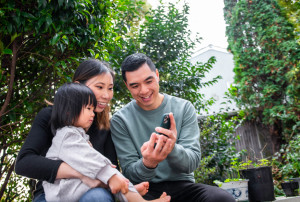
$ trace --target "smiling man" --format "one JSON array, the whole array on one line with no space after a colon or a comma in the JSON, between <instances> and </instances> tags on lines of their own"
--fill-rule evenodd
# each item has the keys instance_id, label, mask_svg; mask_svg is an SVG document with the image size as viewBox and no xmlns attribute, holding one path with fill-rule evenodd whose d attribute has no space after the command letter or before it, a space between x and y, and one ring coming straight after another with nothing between
<instances>
[{"instance_id":1,"label":"smiling man","mask_svg":"<svg viewBox=\"0 0 300 202\"><path fill-rule=\"evenodd\" d=\"M159 197L164 191L171 196L171 201L214 201L231 202L235 201L232 196L225 191L217 187L196 183L194 178L193 171L198 167L201 157L199 138L199 131L195 109L189 101L165 94L159 92L159 74L151 59L145 55L140 53L136 53L127 57L122 64L122 76L124 81L134 100L129 103L112 116L111 125L112 136L123 173L131 182L138 183L144 181L150 181L149 192L143 197L146 199L154 199ZM170 129L159 128L162 117L164 113L169 113L170 119Z\"/></svg>"}]
</instances>

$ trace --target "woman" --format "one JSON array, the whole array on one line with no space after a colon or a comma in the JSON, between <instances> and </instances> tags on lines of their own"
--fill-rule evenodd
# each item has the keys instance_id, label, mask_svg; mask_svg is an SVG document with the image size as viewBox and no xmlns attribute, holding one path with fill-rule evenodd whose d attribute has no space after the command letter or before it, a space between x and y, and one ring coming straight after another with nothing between
<instances>
[{"instance_id":1,"label":"woman","mask_svg":"<svg viewBox=\"0 0 300 202\"><path fill-rule=\"evenodd\" d=\"M52 134L49 122L51 115L52 109L51 105L41 110L36 116L28 136L18 155L15 168L15 172L20 175L40 180L38 181L34 195L33 202L45 201L45 196L41 181L46 181L53 183L55 179L70 178L79 178L90 187L97 187L92 189L91 189L81 197L80 201L114 201L110 192L106 189L104 184L99 181L89 179L77 172L64 162L57 160L52 160L45 158L45 155L52 143L53 134ZM75 72L73 79L73 82L78 82L86 85L92 90L96 97L97 101L97 105L95 109L96 116L92 125L89 129L87 133L90 137L90 141L95 149L108 158L115 165L117 165L117 157L110 133L109 115L110 109L108 105L113 96L113 84L115 76L108 64L94 59L90 59L80 64Z\"/></svg>"}]
</instances>

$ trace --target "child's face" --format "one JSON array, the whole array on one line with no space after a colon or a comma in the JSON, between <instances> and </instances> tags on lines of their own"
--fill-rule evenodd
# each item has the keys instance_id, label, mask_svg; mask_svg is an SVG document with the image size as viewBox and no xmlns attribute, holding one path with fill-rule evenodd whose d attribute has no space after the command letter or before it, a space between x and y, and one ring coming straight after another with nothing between
<instances>
[{"instance_id":1,"label":"child's face","mask_svg":"<svg viewBox=\"0 0 300 202\"><path fill-rule=\"evenodd\" d=\"M88 105L84 107L83 108L79 116L77 121L74 124L74 126L78 127L82 127L82 128L87 130L91 125L93 122L95 114L94 113L94 106L92 105Z\"/></svg>"}]
</instances>

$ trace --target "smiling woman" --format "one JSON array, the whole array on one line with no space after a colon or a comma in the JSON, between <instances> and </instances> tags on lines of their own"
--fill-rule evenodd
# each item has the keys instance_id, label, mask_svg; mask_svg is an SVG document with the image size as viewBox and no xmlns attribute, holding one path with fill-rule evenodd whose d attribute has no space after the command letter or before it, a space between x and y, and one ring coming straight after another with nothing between
<instances>
[{"instance_id":1,"label":"smiling woman","mask_svg":"<svg viewBox=\"0 0 300 202\"><path fill-rule=\"evenodd\" d=\"M95 110L98 114L96 119L100 129L109 129L110 124L109 121L109 114L110 110L109 103L113 96L113 88L115 77L114 71L110 68L108 63L101 61L101 62L95 59L91 59L83 62L79 65L75 73L73 78L73 82L77 82L82 83L88 86L92 90L96 97L97 103Z\"/></svg>"},{"instance_id":2,"label":"smiling woman","mask_svg":"<svg viewBox=\"0 0 300 202\"><path fill-rule=\"evenodd\" d=\"M40 180L37 184L34 193L34 201L45 201L44 191L42 185L42 181L46 181L52 183L57 179L82 178L83 176L64 162L60 160L53 160L45 158L46 152L49 148L52 142L53 136L49 122L52 111L52 105L41 110L37 115L27 138L18 155L15 168L17 174ZM114 145L111 139L110 133L109 116L110 109L108 104L113 95L112 87L114 80L114 72L112 71L107 63L97 60L91 59L81 63L76 70L73 78L73 82L81 83L87 85L87 84L96 96L96 113L94 121L87 132L90 138L90 141L96 151L109 158L112 163L117 165L117 159ZM106 189L100 188L96 188L82 196L82 199L90 199L94 197L100 198L104 201L113 201L111 194ZM94 187L87 181L85 181L89 187Z\"/></svg>"}]
</instances>

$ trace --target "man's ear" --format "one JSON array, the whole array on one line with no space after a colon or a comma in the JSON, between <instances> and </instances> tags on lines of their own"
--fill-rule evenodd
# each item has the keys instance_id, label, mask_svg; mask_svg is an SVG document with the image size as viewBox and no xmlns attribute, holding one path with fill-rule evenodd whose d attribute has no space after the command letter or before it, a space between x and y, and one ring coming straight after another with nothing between
<instances>
[{"instance_id":1,"label":"man's ear","mask_svg":"<svg viewBox=\"0 0 300 202\"><path fill-rule=\"evenodd\" d=\"M156 75L159 83L160 78L159 80L159 73L157 69L156 70Z\"/></svg>"}]
</instances>

